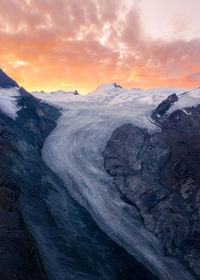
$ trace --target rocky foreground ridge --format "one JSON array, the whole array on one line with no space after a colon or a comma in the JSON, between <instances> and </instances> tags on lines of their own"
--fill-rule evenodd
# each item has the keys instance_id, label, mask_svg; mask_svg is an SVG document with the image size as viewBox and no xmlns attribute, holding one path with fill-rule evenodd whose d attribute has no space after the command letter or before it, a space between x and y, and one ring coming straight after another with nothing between
<instances>
[{"instance_id":1,"label":"rocky foreground ridge","mask_svg":"<svg viewBox=\"0 0 200 280\"><path fill-rule=\"evenodd\" d=\"M39 182L41 175L41 169L45 167L41 158L41 149L44 139L55 126L55 121L60 114L58 110L46 104L42 103L19 86L0 69L0 88L5 89L14 88L19 94L17 98L17 105L20 109L16 121L5 114L0 110L0 280L43 280L47 279L46 273L44 272L42 262L35 242L32 237L22 214L23 204L23 198L29 190L40 191Z\"/></svg>"},{"instance_id":2,"label":"rocky foreground ridge","mask_svg":"<svg viewBox=\"0 0 200 280\"><path fill-rule=\"evenodd\" d=\"M178 101L176 94L172 94L157 107L152 113L152 120L156 125L160 127L160 132L149 134L147 130L130 124L126 124L115 130L103 153L105 167L107 171L114 179L117 188L120 192L126 202L134 206L137 211L140 220L150 232L151 232L160 240L166 255L180 260L185 267L193 274L195 279L200 279L200 173L199 169L200 159L200 106L185 108L181 110L176 110L170 114L168 111L174 103Z\"/></svg>"}]
</instances>

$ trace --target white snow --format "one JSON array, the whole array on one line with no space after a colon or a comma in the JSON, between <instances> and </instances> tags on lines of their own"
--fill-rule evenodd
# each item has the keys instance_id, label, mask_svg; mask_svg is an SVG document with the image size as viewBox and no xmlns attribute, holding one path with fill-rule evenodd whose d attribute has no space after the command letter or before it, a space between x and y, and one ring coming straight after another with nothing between
<instances>
[{"instance_id":1,"label":"white snow","mask_svg":"<svg viewBox=\"0 0 200 280\"><path fill-rule=\"evenodd\" d=\"M189 112L185 109L182 109L183 112L187 115L191 115L191 112Z\"/></svg>"},{"instance_id":2,"label":"white snow","mask_svg":"<svg viewBox=\"0 0 200 280\"><path fill-rule=\"evenodd\" d=\"M13 88L5 89L4 88L0 88L0 110L4 113L9 117L15 120L17 116L17 112L21 109L20 108L17 104L16 96L17 98L19 95L19 89L16 87Z\"/></svg>"},{"instance_id":3,"label":"white snow","mask_svg":"<svg viewBox=\"0 0 200 280\"><path fill-rule=\"evenodd\" d=\"M165 88L145 90L136 89L128 90L116 87L112 84L99 87L96 91L91 93L86 96L75 95L71 92L67 93L62 91L49 94L34 93L34 95L50 103L62 108L62 115L58 121L57 126L47 139L43 149L43 157L48 166L62 179L71 196L87 209L100 228L108 234L115 241L138 259L145 259L147 267L156 267L160 272L160 279L192 279L190 275L176 261L172 261L163 255L160 244L157 239L140 224L131 214L131 206L127 204L122 200L113 183L112 179L105 171L103 163L102 153L113 131L118 127L125 123L131 123L138 126L147 128L151 132L159 129L153 122L150 116L152 111L160 102L171 94L176 93L180 99L169 111L171 112L178 108L182 108L200 103L200 90L192 91L182 95L187 90L174 88ZM180 278L172 278L168 273L168 265L174 268L175 273L179 270Z\"/></svg>"},{"instance_id":4,"label":"white snow","mask_svg":"<svg viewBox=\"0 0 200 280\"><path fill-rule=\"evenodd\" d=\"M59 102L60 101L61 103L70 101L71 100L77 96L79 95L74 96L74 91L65 92L67 91L57 90L59 91L54 91L49 93L43 92L32 92L30 93L36 97L41 98L41 99L47 101L45 102L54 103L52 104L57 105Z\"/></svg>"},{"instance_id":5,"label":"white snow","mask_svg":"<svg viewBox=\"0 0 200 280\"><path fill-rule=\"evenodd\" d=\"M103 84L99 86L96 90L96 92L104 92L110 90L114 90L112 89L116 90L118 88L122 88L120 86L114 83L109 83L111 84Z\"/></svg>"}]
</instances>

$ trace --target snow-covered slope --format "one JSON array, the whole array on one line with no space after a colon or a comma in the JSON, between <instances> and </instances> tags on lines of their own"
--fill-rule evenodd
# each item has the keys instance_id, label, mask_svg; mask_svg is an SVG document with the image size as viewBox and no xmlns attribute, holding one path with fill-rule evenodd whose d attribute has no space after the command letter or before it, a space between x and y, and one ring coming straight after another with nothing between
<instances>
[{"instance_id":1,"label":"snow-covered slope","mask_svg":"<svg viewBox=\"0 0 200 280\"><path fill-rule=\"evenodd\" d=\"M76 96L71 92L58 92L49 94L41 93L34 93L35 96L41 98L45 101L60 107L62 110L62 115L58 121L57 126L47 139L43 149L43 157L48 166L62 179L67 189L74 199L75 199L88 210L93 218L103 231L140 261L153 272L156 272L161 279L171 280L178 279L193 279L192 275L183 268L180 263L165 256L160 243L134 216L134 208L130 205L124 202L114 186L111 177L105 172L102 155L103 150L113 131L115 129L125 123L131 123L137 126L146 128L151 132L155 131L159 129L154 123L150 116L152 111L158 104L172 93L176 93L179 99L169 110L170 113L178 108L182 108L193 105L200 104L200 89L189 91L185 89L165 88L146 90L142 90L138 89L126 90L113 84L99 87L96 91L91 93L86 96Z\"/></svg>"},{"instance_id":2,"label":"snow-covered slope","mask_svg":"<svg viewBox=\"0 0 200 280\"><path fill-rule=\"evenodd\" d=\"M110 117L119 123L118 124L130 121L138 125L150 129L157 129L152 123L150 116L152 111L160 102L174 92L179 96L186 92L189 92L183 96L192 96L188 98L195 104L198 103L198 98L200 101L200 97L195 91L194 97L193 97L193 92L190 92L186 89L170 88L162 88L146 90L137 89L127 90L120 87L113 83L111 84L99 86L96 91L92 92L85 96L78 95L74 95L74 92L57 91L49 93L39 92L32 92L33 95L62 108L63 112L71 107L76 110L82 107L83 109L88 110L88 115L90 111L96 111L97 115L100 114L106 119L110 115L114 115ZM178 107L173 106L171 110L176 110ZM183 101L180 106L184 105Z\"/></svg>"},{"instance_id":3,"label":"snow-covered slope","mask_svg":"<svg viewBox=\"0 0 200 280\"><path fill-rule=\"evenodd\" d=\"M2 111L8 116L13 119L16 119L17 115L17 113L20 109L20 108L17 104L17 99L15 98L19 97L19 88L15 87L11 88L0 88L0 110Z\"/></svg>"}]
</instances>

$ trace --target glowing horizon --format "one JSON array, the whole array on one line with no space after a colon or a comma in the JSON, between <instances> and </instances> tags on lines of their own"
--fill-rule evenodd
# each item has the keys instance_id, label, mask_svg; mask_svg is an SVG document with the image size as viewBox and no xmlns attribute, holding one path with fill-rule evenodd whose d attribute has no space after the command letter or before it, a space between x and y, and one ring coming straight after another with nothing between
<instances>
[{"instance_id":1,"label":"glowing horizon","mask_svg":"<svg viewBox=\"0 0 200 280\"><path fill-rule=\"evenodd\" d=\"M106 0L84 0L82 7L80 0L47 0L43 1L37 0L0 0L0 37L1 43L0 50L1 68L21 85L29 91L78 90L82 95L94 90L101 84L115 82L128 89L135 87L145 89L149 88L170 87L195 88L200 85L200 32L198 28L200 21L198 14L200 4L199 0L191 0L189 4L188 0L155 0L151 1L147 0Z\"/></svg>"}]
</instances>

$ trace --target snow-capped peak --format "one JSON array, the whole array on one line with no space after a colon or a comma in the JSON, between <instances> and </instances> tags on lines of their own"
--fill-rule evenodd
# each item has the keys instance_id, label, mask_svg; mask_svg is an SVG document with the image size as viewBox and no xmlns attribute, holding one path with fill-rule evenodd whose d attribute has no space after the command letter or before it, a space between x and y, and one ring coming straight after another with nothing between
<instances>
[{"instance_id":1,"label":"snow-capped peak","mask_svg":"<svg viewBox=\"0 0 200 280\"><path fill-rule=\"evenodd\" d=\"M117 83L110 83L108 84L103 84L98 87L96 91L104 91L109 90L115 88L123 88L121 86L116 84Z\"/></svg>"},{"instance_id":2,"label":"snow-capped peak","mask_svg":"<svg viewBox=\"0 0 200 280\"><path fill-rule=\"evenodd\" d=\"M19 87L17 83L11 78L6 74L4 72L1 68L0 70L0 87L3 88L10 88Z\"/></svg>"}]
</instances>

